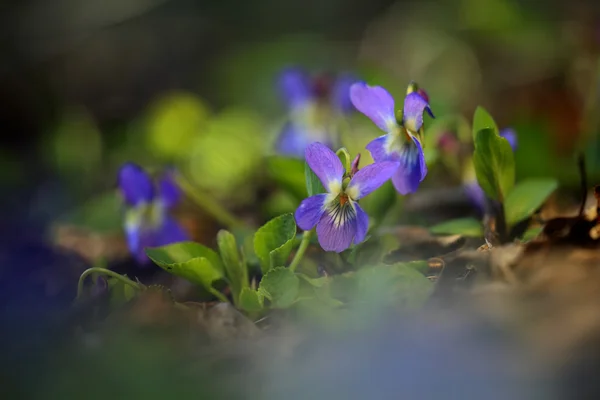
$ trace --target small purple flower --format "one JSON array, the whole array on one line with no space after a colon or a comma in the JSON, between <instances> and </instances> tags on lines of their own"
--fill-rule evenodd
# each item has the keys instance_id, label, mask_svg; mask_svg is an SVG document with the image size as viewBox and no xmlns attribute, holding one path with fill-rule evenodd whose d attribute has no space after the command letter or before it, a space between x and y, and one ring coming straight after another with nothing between
<instances>
[{"instance_id":1,"label":"small purple flower","mask_svg":"<svg viewBox=\"0 0 600 400\"><path fill-rule=\"evenodd\" d=\"M394 98L381 86L370 86L362 82L352 84L350 91L350 98L356 109L371 119L386 134L372 141L366 146L376 163L384 161L399 161L398 168L392 178L393 185L399 193L404 195L416 191L421 181L425 178L427 171L421 141L423 133L423 114L426 110L433 118L433 114L425 97L417 91L411 91L409 85L409 92L406 96L403 109L403 117L401 123L396 120Z\"/></svg>"},{"instance_id":2,"label":"small purple flower","mask_svg":"<svg viewBox=\"0 0 600 400\"><path fill-rule=\"evenodd\" d=\"M463 186L463 189L465 194L470 202L477 208L477 210L483 213L485 206L486 197L485 193L478 183L476 179L467 181Z\"/></svg>"},{"instance_id":3,"label":"small purple flower","mask_svg":"<svg viewBox=\"0 0 600 400\"><path fill-rule=\"evenodd\" d=\"M292 67L284 70L279 77L279 88L283 98L289 108L289 120L282 129L276 144L276 149L280 154L293 157L302 157L308 144L317 141L332 145L336 140L334 123L337 116L353 112L353 107L349 97L349 87L357 80L350 74L341 74L335 80L326 75L314 77L309 76L303 69Z\"/></svg>"},{"instance_id":4,"label":"small purple flower","mask_svg":"<svg viewBox=\"0 0 600 400\"><path fill-rule=\"evenodd\" d=\"M173 179L173 171L168 171L155 183L147 173L137 165L129 162L121 167L118 176L118 186L125 202L129 207L126 212L124 228L129 249L131 253L139 263L144 264L149 261L143 249L149 247L155 247L183 241L189 240L189 235L172 217L168 215L168 211L177 205L183 195Z\"/></svg>"},{"instance_id":5,"label":"small purple flower","mask_svg":"<svg viewBox=\"0 0 600 400\"><path fill-rule=\"evenodd\" d=\"M357 244L365 240L369 223L368 216L360 206L358 200L375 190L388 180L398 168L398 162L382 162L369 165L361 169L352 176L344 179L345 171L341 162L334 152L321 143L313 143L307 146L305 154L306 162L321 181L327 193L314 195L302 201L295 214L297 225L304 230L310 230L316 227L319 242L323 250L340 252L350 247L352 243Z\"/></svg>"},{"instance_id":6,"label":"small purple flower","mask_svg":"<svg viewBox=\"0 0 600 400\"><path fill-rule=\"evenodd\" d=\"M483 213L485 208L486 195L482 188L478 184L474 171L469 175L472 179L467 179L463 186L465 194L470 201L479 211ZM517 145L517 133L511 128L505 128L499 132L499 135L507 139L513 151L516 151Z\"/></svg>"},{"instance_id":7,"label":"small purple flower","mask_svg":"<svg viewBox=\"0 0 600 400\"><path fill-rule=\"evenodd\" d=\"M499 135L507 140L511 146L513 152L516 151L517 147L517 135L515 130L511 128L503 128L499 133Z\"/></svg>"}]
</instances>

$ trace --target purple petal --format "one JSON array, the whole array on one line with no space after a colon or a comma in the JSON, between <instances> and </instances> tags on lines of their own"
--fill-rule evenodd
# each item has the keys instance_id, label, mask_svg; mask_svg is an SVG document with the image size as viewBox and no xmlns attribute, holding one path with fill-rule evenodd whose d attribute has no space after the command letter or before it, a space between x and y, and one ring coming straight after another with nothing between
<instances>
[{"instance_id":1,"label":"purple petal","mask_svg":"<svg viewBox=\"0 0 600 400\"><path fill-rule=\"evenodd\" d=\"M418 132L423 124L423 112L426 110L433 119L434 117L427 101L421 95L416 92L412 92L407 95L404 102L403 115L403 122L405 127L412 132Z\"/></svg>"},{"instance_id":2,"label":"purple petal","mask_svg":"<svg viewBox=\"0 0 600 400\"><path fill-rule=\"evenodd\" d=\"M356 77L351 74L343 74L338 77L333 87L331 96L334 107L343 113L350 113L355 109L350 98L350 86L357 81Z\"/></svg>"},{"instance_id":3,"label":"purple petal","mask_svg":"<svg viewBox=\"0 0 600 400\"><path fill-rule=\"evenodd\" d=\"M174 243L186 241L190 241L190 236L179 224L176 220L169 216L165 216L161 224L155 231L154 246L162 246Z\"/></svg>"},{"instance_id":4,"label":"purple petal","mask_svg":"<svg viewBox=\"0 0 600 400\"><path fill-rule=\"evenodd\" d=\"M279 76L278 82L279 88L283 97L287 103L289 107L295 107L300 106L310 101L313 97L310 78L306 72L303 69L295 67L290 67L283 70Z\"/></svg>"},{"instance_id":5,"label":"purple petal","mask_svg":"<svg viewBox=\"0 0 600 400\"><path fill-rule=\"evenodd\" d=\"M517 136L516 131L511 128L505 128L499 132L499 135L507 140L511 146L512 150L515 151L517 147Z\"/></svg>"},{"instance_id":6,"label":"purple petal","mask_svg":"<svg viewBox=\"0 0 600 400\"><path fill-rule=\"evenodd\" d=\"M401 194L405 195L416 191L420 183L425 177L427 173L427 169L421 145L417 140L413 138L413 144L409 143L404 144L400 156L400 166L397 171L392 177L392 182L397 191Z\"/></svg>"},{"instance_id":7,"label":"purple petal","mask_svg":"<svg viewBox=\"0 0 600 400\"><path fill-rule=\"evenodd\" d=\"M368 117L382 130L386 132L390 131L392 126L396 125L396 120L394 110L394 99L383 87L377 86L370 86L363 82L357 82L352 85L350 89L350 98L355 108Z\"/></svg>"},{"instance_id":8,"label":"purple petal","mask_svg":"<svg viewBox=\"0 0 600 400\"><path fill-rule=\"evenodd\" d=\"M337 182L341 183L344 172L344 168L340 160L334 152L324 145L318 142L314 142L307 146L305 154L307 164L319 178L323 184L324 188L328 189L331 182Z\"/></svg>"},{"instance_id":9,"label":"purple petal","mask_svg":"<svg viewBox=\"0 0 600 400\"><path fill-rule=\"evenodd\" d=\"M464 185L464 191L470 202L481 212L483 212L485 207L486 196L483 190L479 185L477 181L475 180Z\"/></svg>"},{"instance_id":10,"label":"purple petal","mask_svg":"<svg viewBox=\"0 0 600 400\"><path fill-rule=\"evenodd\" d=\"M400 166L400 162L383 161L385 162L378 162L367 166L358 171L351 180L346 190L347 193L352 193L352 199L357 200L372 192L378 188L391 178L393 174L397 171Z\"/></svg>"},{"instance_id":11,"label":"purple petal","mask_svg":"<svg viewBox=\"0 0 600 400\"><path fill-rule=\"evenodd\" d=\"M368 231L369 224L369 220L368 216L364 210L363 210L358 203L354 203L356 211L356 224L357 228L356 233L354 240L354 244L358 244L362 242L365 238Z\"/></svg>"},{"instance_id":12,"label":"purple petal","mask_svg":"<svg viewBox=\"0 0 600 400\"><path fill-rule=\"evenodd\" d=\"M422 147L420 143L416 138L412 137L412 139L415 144L419 150L419 160L421 175L420 180L423 181L426 176L428 171L424 154Z\"/></svg>"},{"instance_id":13,"label":"purple petal","mask_svg":"<svg viewBox=\"0 0 600 400\"><path fill-rule=\"evenodd\" d=\"M118 174L118 185L121 193L126 203L133 206L137 205L144 202L149 204L152 200L154 195L154 190L153 183L150 177L142 168L135 164L131 163L126 163L121 168Z\"/></svg>"},{"instance_id":14,"label":"purple petal","mask_svg":"<svg viewBox=\"0 0 600 400\"><path fill-rule=\"evenodd\" d=\"M134 226L128 226L125 231L128 247L130 252L136 261L140 264L147 264L149 260L144 251L145 248L155 246L155 232L142 224L137 224Z\"/></svg>"},{"instance_id":15,"label":"purple petal","mask_svg":"<svg viewBox=\"0 0 600 400\"><path fill-rule=\"evenodd\" d=\"M171 208L177 205L180 201L182 197L182 192L180 188L175 181L175 170L167 170L163 175L159 181L158 185L159 189L159 195L161 200L163 204L166 208Z\"/></svg>"},{"instance_id":16,"label":"purple petal","mask_svg":"<svg viewBox=\"0 0 600 400\"><path fill-rule=\"evenodd\" d=\"M306 231L314 228L321 218L325 208L324 206L327 195L325 194L317 194L319 195L312 196L302 201L295 213L296 224L302 229Z\"/></svg>"},{"instance_id":17,"label":"purple petal","mask_svg":"<svg viewBox=\"0 0 600 400\"><path fill-rule=\"evenodd\" d=\"M347 203L341 210L337 208L337 212L330 210L325 211L317 225L316 229L319 242L322 248L326 251L340 252L345 250L350 247L357 232L356 215L354 209Z\"/></svg>"},{"instance_id":18,"label":"purple petal","mask_svg":"<svg viewBox=\"0 0 600 400\"><path fill-rule=\"evenodd\" d=\"M398 155L396 152L388 153L386 149L387 140L389 139L388 135L383 135L374 140L367 144L366 148L370 153L375 162L390 161L394 161L398 159Z\"/></svg>"}]
</instances>

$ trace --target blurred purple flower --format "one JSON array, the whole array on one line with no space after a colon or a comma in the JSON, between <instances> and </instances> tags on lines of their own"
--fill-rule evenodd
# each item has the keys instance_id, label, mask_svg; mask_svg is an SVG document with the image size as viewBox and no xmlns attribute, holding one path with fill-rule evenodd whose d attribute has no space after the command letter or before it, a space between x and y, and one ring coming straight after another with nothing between
<instances>
[{"instance_id":1,"label":"blurred purple flower","mask_svg":"<svg viewBox=\"0 0 600 400\"><path fill-rule=\"evenodd\" d=\"M349 86L357 80L354 76L348 73L340 74L335 80L326 75L314 77L309 76L305 70L297 67L286 68L280 75L278 85L282 96L289 110L289 120L283 128L276 143L276 150L283 155L295 157L303 157L304 151L308 144L316 141L332 145L335 141L335 133L332 128L336 117L342 114L347 114L353 111L353 107L349 97Z\"/></svg>"},{"instance_id":2,"label":"blurred purple flower","mask_svg":"<svg viewBox=\"0 0 600 400\"><path fill-rule=\"evenodd\" d=\"M168 215L168 211L177 205L183 195L173 179L173 171L166 171L156 184L142 168L132 162L122 165L118 175L118 186L125 202L129 206L125 216L125 233L130 252L139 263L144 264L149 261L143 249L149 247L155 247L183 241L189 240L189 235L172 217Z\"/></svg>"},{"instance_id":3,"label":"blurred purple flower","mask_svg":"<svg viewBox=\"0 0 600 400\"><path fill-rule=\"evenodd\" d=\"M517 147L517 135L515 130L511 128L505 128L499 132L499 135L503 137L508 141L512 148L513 152L516 151Z\"/></svg>"},{"instance_id":4,"label":"blurred purple flower","mask_svg":"<svg viewBox=\"0 0 600 400\"><path fill-rule=\"evenodd\" d=\"M420 141L423 134L423 112L427 111L433 118L433 114L426 98L417 91L409 91L405 98L403 110L403 117L400 123L396 120L394 98L381 86L370 86L362 82L352 84L350 91L350 98L356 109L368 117L382 130L387 133L372 141L366 146L376 163L384 161L398 161L398 167L392 178L393 185L400 194L407 194L416 191L421 181L425 178L427 171L422 146Z\"/></svg>"},{"instance_id":5,"label":"blurred purple flower","mask_svg":"<svg viewBox=\"0 0 600 400\"><path fill-rule=\"evenodd\" d=\"M458 139L455 134L449 131L445 131L439 135L437 142L437 146L443 153L455 156L457 156L460 150L461 145Z\"/></svg>"},{"instance_id":6,"label":"blurred purple flower","mask_svg":"<svg viewBox=\"0 0 600 400\"><path fill-rule=\"evenodd\" d=\"M476 177L472 178L474 179L469 180L463 185L465 194L472 204L482 213L484 212L485 206L486 197L485 193L478 183ZM516 132L511 128L505 128L499 132L499 135L503 137L508 141L512 148L513 152L517 150L517 136Z\"/></svg>"},{"instance_id":7,"label":"blurred purple flower","mask_svg":"<svg viewBox=\"0 0 600 400\"><path fill-rule=\"evenodd\" d=\"M299 227L304 230L310 230L316 227L319 242L323 250L340 252L350 247L352 243L357 244L365 240L369 223L368 216L360 206L358 200L375 190L388 180L398 168L398 162L380 162L369 165L360 170L349 179L344 179L345 171L341 162L334 152L321 143L312 143L306 147L306 162L321 181L327 193L314 195L302 201L295 213L295 218Z\"/></svg>"}]
</instances>

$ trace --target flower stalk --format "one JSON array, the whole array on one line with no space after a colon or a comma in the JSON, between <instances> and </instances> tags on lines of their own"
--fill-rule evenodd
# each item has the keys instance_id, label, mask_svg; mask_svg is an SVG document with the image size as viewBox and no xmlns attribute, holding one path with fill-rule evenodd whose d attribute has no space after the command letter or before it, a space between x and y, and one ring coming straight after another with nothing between
<instances>
[{"instance_id":1,"label":"flower stalk","mask_svg":"<svg viewBox=\"0 0 600 400\"><path fill-rule=\"evenodd\" d=\"M93 267L84 271L81 275L78 282L77 293L76 300L80 299L83 292L85 279L90 275L96 273L106 275L116 279L123 283L132 287L137 290L141 290L145 289L145 286L126 277L122 275L108 269L100 267Z\"/></svg>"},{"instance_id":2,"label":"flower stalk","mask_svg":"<svg viewBox=\"0 0 600 400\"><path fill-rule=\"evenodd\" d=\"M309 231L304 231L300 245L289 267L291 272L295 272L295 271L303 257L305 252L309 245L310 241L312 235L314 230L307 230Z\"/></svg>"}]
</instances>

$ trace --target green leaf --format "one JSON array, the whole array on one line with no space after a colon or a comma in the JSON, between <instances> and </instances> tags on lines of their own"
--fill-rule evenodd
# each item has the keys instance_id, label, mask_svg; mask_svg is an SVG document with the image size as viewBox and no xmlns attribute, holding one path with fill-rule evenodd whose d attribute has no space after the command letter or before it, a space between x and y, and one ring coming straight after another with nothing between
<instances>
[{"instance_id":1,"label":"green leaf","mask_svg":"<svg viewBox=\"0 0 600 400\"><path fill-rule=\"evenodd\" d=\"M239 298L239 307L243 310L249 312L257 312L262 310L264 306L264 296L259 292L248 287L242 288Z\"/></svg>"},{"instance_id":2,"label":"green leaf","mask_svg":"<svg viewBox=\"0 0 600 400\"><path fill-rule=\"evenodd\" d=\"M508 225L512 225L527 218L533 214L558 187L558 182L553 179L529 179L521 182L514 187L506 197L505 205L505 213Z\"/></svg>"},{"instance_id":3,"label":"green leaf","mask_svg":"<svg viewBox=\"0 0 600 400\"><path fill-rule=\"evenodd\" d=\"M197 243L191 242L182 242L160 247L146 249L146 253L150 259L163 269L172 274L183 278L193 283L201 285L207 288L211 288L213 282L222 278L224 269L218 254L209 248Z\"/></svg>"},{"instance_id":4,"label":"green leaf","mask_svg":"<svg viewBox=\"0 0 600 400\"><path fill-rule=\"evenodd\" d=\"M242 289L249 286L248 277L248 273L246 265L241 260L236 240L233 234L225 230L220 230L217 235L217 243L226 274L230 284L235 304L238 304L239 295Z\"/></svg>"},{"instance_id":5,"label":"green leaf","mask_svg":"<svg viewBox=\"0 0 600 400\"><path fill-rule=\"evenodd\" d=\"M254 236L254 249L256 254L260 260L262 272L265 273L275 266L285 265L293 246L293 241L296 234L296 226L293 214L289 213L280 216L273 219L258 229Z\"/></svg>"},{"instance_id":6,"label":"green leaf","mask_svg":"<svg viewBox=\"0 0 600 400\"><path fill-rule=\"evenodd\" d=\"M466 217L468 218L460 218L447 221L433 226L429 228L430 232L437 234L457 234L468 237L483 237L483 228L481 222L474 218Z\"/></svg>"},{"instance_id":7,"label":"green leaf","mask_svg":"<svg viewBox=\"0 0 600 400\"><path fill-rule=\"evenodd\" d=\"M268 272L262 279L259 285L258 292L271 301L271 308L286 308L292 305L298 296L300 280L292 271L284 267L277 267Z\"/></svg>"},{"instance_id":8,"label":"green leaf","mask_svg":"<svg viewBox=\"0 0 600 400\"><path fill-rule=\"evenodd\" d=\"M311 196L322 193L326 191L317 175L316 175L305 161L305 179L307 191L309 196Z\"/></svg>"},{"instance_id":9,"label":"green leaf","mask_svg":"<svg viewBox=\"0 0 600 400\"><path fill-rule=\"evenodd\" d=\"M504 202L505 197L513 187L515 178L515 165L513 151L508 141L498 135L491 129L485 129L478 132L475 142L475 149L473 160L478 182L486 194L491 198L499 201Z\"/></svg>"},{"instance_id":10,"label":"green leaf","mask_svg":"<svg viewBox=\"0 0 600 400\"><path fill-rule=\"evenodd\" d=\"M486 109L481 106L478 106L474 113L472 131L473 136L473 140L476 140L479 131L487 129L491 129L494 133L498 135L499 131L497 125L491 115L487 111Z\"/></svg>"}]
</instances>

